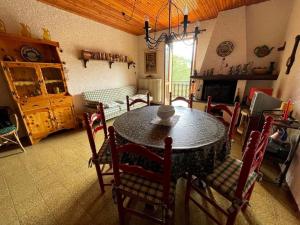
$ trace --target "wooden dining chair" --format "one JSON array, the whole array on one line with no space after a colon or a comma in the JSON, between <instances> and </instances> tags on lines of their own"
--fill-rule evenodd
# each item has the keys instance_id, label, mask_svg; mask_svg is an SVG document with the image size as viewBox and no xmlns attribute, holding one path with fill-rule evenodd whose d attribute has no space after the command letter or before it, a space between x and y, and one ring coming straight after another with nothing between
<instances>
[{"instance_id":1,"label":"wooden dining chair","mask_svg":"<svg viewBox=\"0 0 300 225\"><path fill-rule=\"evenodd\" d=\"M228 129L228 140L232 140L234 132L234 129L238 118L238 114L240 106L240 105L237 101L234 105L233 111L231 111L229 107L227 105L223 104L218 104L212 105L212 98L213 97L209 96L208 97L206 112L212 115L213 115L223 123ZM219 115L219 113L224 114L225 112L230 119L229 123L225 118L224 119L225 115Z\"/></svg>"},{"instance_id":2,"label":"wooden dining chair","mask_svg":"<svg viewBox=\"0 0 300 225\"><path fill-rule=\"evenodd\" d=\"M132 100L130 100L130 98L127 94L126 98L127 106L127 110L129 113L130 109L130 106L132 106L137 103L144 103L148 106L150 106L150 96L148 92L147 95L147 100L146 100L139 98Z\"/></svg>"},{"instance_id":3,"label":"wooden dining chair","mask_svg":"<svg viewBox=\"0 0 300 225\"><path fill-rule=\"evenodd\" d=\"M169 98L169 103L171 106L173 102L178 101L183 101L187 103L188 103L188 107L191 108L193 107L193 94L190 94L189 99L185 99L187 98L181 96L177 96L177 97L173 99L172 96L172 92L170 92L169 95L170 95Z\"/></svg>"},{"instance_id":4,"label":"wooden dining chair","mask_svg":"<svg viewBox=\"0 0 300 225\"><path fill-rule=\"evenodd\" d=\"M24 152L26 151L21 142L18 135L19 125L17 114L13 113L10 107L6 106L0 106L0 140L4 140L4 143L13 143L19 145L20 149L21 147L22 152ZM13 137L14 137L14 139L10 139Z\"/></svg>"},{"instance_id":5,"label":"wooden dining chair","mask_svg":"<svg viewBox=\"0 0 300 225\"><path fill-rule=\"evenodd\" d=\"M262 132L252 131L245 150L241 160L236 159L229 157L223 162L217 163L213 173L207 176L204 180L207 186L206 190L200 187L198 178L192 179L191 175L188 177L186 193L185 199L186 211L189 215L189 199L194 203L202 210L217 224L221 225L222 223L209 212L209 210L195 200L190 194L192 189L202 196L202 198L215 207L227 217L226 225L234 225L236 217L239 211L246 208L251 196L256 180L260 180L261 176L259 170L262 162L267 144L273 118L268 117L264 125ZM224 209L220 206L219 206L214 198L210 188L212 188L232 203L228 209ZM205 193L207 191L210 196Z\"/></svg>"},{"instance_id":6,"label":"wooden dining chair","mask_svg":"<svg viewBox=\"0 0 300 225\"><path fill-rule=\"evenodd\" d=\"M101 192L104 193L105 191L104 186L111 185L111 183L105 184L103 180L103 176L109 175L113 175L113 172L109 172L112 167L111 155L109 143L108 138L107 129L104 112L102 102L97 107L97 112L91 114L87 113L83 114L86 129L92 154L92 155L89 161L90 168L94 164L95 166L99 182ZM104 135L104 140L102 144L98 150L96 144L95 137L97 133L102 130ZM104 170L106 165L110 166L108 170Z\"/></svg>"},{"instance_id":7,"label":"wooden dining chair","mask_svg":"<svg viewBox=\"0 0 300 225\"><path fill-rule=\"evenodd\" d=\"M171 224L174 220L176 184L175 182L171 182L171 163L172 141L172 137L167 137L165 140L164 156L162 157L154 153L146 147L131 143L126 144L121 146L117 146L115 140L115 132L112 126L109 129L109 137L112 154L114 177L114 185L113 190L115 190L118 208L120 225L125 225L125 214L130 213L136 216L147 219L159 224ZM131 165L120 162L120 158L123 154L134 155L154 163L160 168L162 169L162 172L156 172L146 169L139 165ZM141 211L133 208L128 205L124 207L124 201L127 197L133 200L140 201L158 208L162 213L162 218L155 217Z\"/></svg>"}]
</instances>

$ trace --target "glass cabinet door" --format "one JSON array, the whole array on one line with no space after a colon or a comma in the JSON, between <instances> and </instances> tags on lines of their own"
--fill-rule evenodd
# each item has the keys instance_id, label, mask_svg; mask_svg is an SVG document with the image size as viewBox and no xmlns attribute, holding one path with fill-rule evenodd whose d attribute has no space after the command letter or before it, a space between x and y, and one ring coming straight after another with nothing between
<instances>
[{"instance_id":1,"label":"glass cabinet door","mask_svg":"<svg viewBox=\"0 0 300 225\"><path fill-rule=\"evenodd\" d=\"M41 70L43 78L45 83L46 89L48 94L54 94L65 93L66 91L61 67L41 67Z\"/></svg>"},{"instance_id":2,"label":"glass cabinet door","mask_svg":"<svg viewBox=\"0 0 300 225\"><path fill-rule=\"evenodd\" d=\"M36 72L36 68L33 66L26 66L17 64L13 64L11 65L7 65L9 72L14 88L15 88L17 97L22 98L26 98L31 97L38 96L42 95L41 86L40 84L41 82Z\"/></svg>"}]
</instances>

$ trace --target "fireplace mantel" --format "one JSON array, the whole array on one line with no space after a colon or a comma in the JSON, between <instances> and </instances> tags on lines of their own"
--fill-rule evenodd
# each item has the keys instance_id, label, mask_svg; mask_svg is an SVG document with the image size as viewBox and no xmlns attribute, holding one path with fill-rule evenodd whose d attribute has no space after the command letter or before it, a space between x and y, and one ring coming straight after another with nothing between
<instances>
[{"instance_id":1,"label":"fireplace mantel","mask_svg":"<svg viewBox=\"0 0 300 225\"><path fill-rule=\"evenodd\" d=\"M273 74L255 75L223 75L219 74L221 75L217 75L199 76L191 76L191 79L208 80L277 80L278 76L278 74L272 75Z\"/></svg>"}]
</instances>

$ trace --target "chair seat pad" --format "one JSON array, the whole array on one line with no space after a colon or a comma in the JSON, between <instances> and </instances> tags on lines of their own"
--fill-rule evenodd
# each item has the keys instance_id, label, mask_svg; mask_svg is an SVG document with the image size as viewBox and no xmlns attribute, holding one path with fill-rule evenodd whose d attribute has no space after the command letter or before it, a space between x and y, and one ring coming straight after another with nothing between
<instances>
[{"instance_id":1,"label":"chair seat pad","mask_svg":"<svg viewBox=\"0 0 300 225\"><path fill-rule=\"evenodd\" d=\"M130 193L130 194L147 202L158 205L162 205L163 203L162 199L163 195L163 185L159 183L151 181L145 178L131 174L127 173L122 173L120 177L121 179L121 185L118 187L114 186L125 193L124 192ZM169 203L173 203L175 200L176 184L175 182L171 182L170 188L170 192Z\"/></svg>"},{"instance_id":2,"label":"chair seat pad","mask_svg":"<svg viewBox=\"0 0 300 225\"><path fill-rule=\"evenodd\" d=\"M15 130L16 130L16 126L14 125L12 125L4 128L0 128L0 135L8 134L9 133Z\"/></svg>"},{"instance_id":3,"label":"chair seat pad","mask_svg":"<svg viewBox=\"0 0 300 225\"><path fill-rule=\"evenodd\" d=\"M111 156L111 152L109 143L109 139L107 139L109 138L105 139L99 151L98 152L98 158L99 156L98 160L99 164L108 164L112 162Z\"/></svg>"},{"instance_id":4,"label":"chair seat pad","mask_svg":"<svg viewBox=\"0 0 300 225\"><path fill-rule=\"evenodd\" d=\"M237 185L241 170L243 162L241 160L230 158L232 157L227 157L224 162L218 162L215 168L213 173L207 176L206 179L207 184L211 186L221 194L228 198L229 200L233 200L236 199L235 194L237 187ZM245 195L249 190L258 177L257 173L254 172L249 176L243 191L243 195Z\"/></svg>"}]
</instances>

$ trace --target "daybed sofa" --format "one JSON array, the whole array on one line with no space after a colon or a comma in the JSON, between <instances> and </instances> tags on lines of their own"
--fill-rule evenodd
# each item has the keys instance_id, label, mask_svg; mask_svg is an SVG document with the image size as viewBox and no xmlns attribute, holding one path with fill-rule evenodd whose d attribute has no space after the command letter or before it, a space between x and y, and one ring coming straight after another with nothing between
<instances>
[{"instance_id":1,"label":"daybed sofa","mask_svg":"<svg viewBox=\"0 0 300 225\"><path fill-rule=\"evenodd\" d=\"M95 110L98 103L101 102L103 103L105 116L107 120L114 118L126 112L127 111L126 98L127 94L131 100L138 98L147 99L147 95L148 91L146 90L139 90L138 92L136 86L127 86L125 87L108 89L104 89L91 91L86 91L82 93L85 104L88 107L89 111ZM130 108L132 109L140 108L146 105L143 103L137 103ZM150 101L153 99L150 97Z\"/></svg>"}]
</instances>

